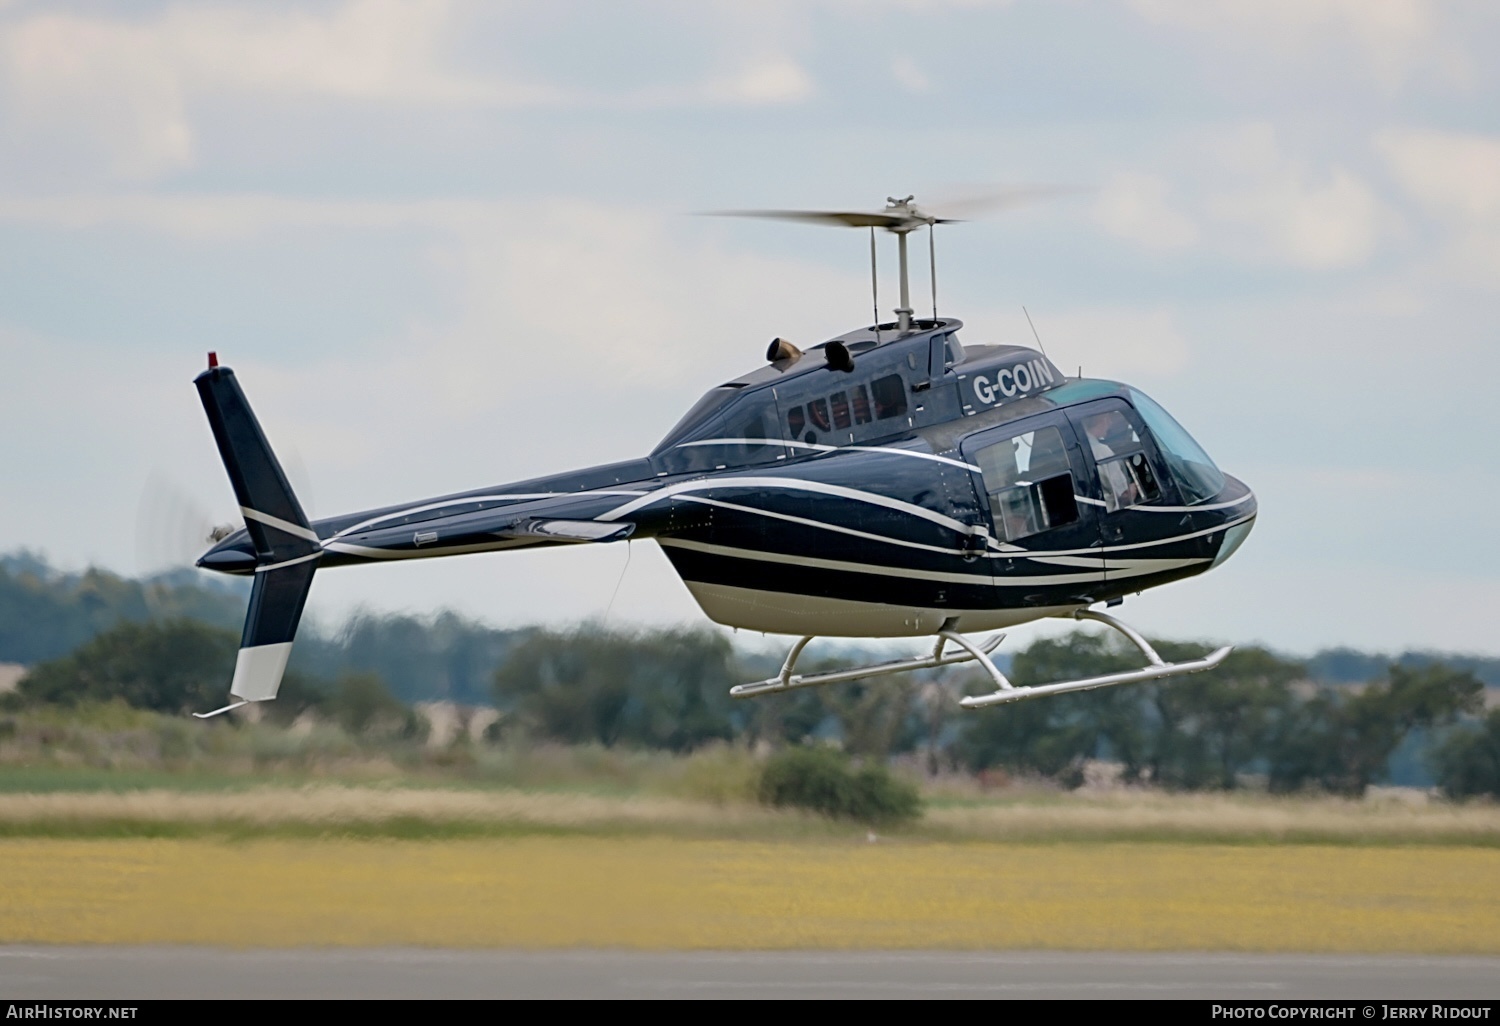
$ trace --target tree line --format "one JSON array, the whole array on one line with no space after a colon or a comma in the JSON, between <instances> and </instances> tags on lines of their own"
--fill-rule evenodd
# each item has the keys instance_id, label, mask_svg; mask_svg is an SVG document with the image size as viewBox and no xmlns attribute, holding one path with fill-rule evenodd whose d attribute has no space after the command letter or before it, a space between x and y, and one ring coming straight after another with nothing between
<instances>
[{"instance_id":1,"label":"tree line","mask_svg":"<svg viewBox=\"0 0 1500 1026\"><path fill-rule=\"evenodd\" d=\"M775 671L770 659L737 651L723 635L704 630L608 631L591 626L569 631L532 630L512 642L489 680L489 700L503 713L496 741L529 740L688 752L716 741L779 749L828 742L870 765L905 756L933 772L1000 772L1078 785L1090 760L1113 761L1126 781L1182 790L1229 790L1250 786L1281 793L1309 790L1355 795L1386 779L1394 755L1415 737L1426 738L1425 756L1437 781L1451 796L1500 795L1500 710L1484 712L1484 684L1470 671L1440 663L1387 665L1383 673L1356 687L1309 682L1304 665L1258 647L1238 648L1219 669L1192 676L1058 696L974 712L960 710L958 698L990 689L987 680L970 670L929 671L735 701L728 687ZM178 716L222 705L238 639L234 631L186 619L119 624L58 659L41 662L21 682L10 702L64 704L116 700ZM348 668L327 677L292 669L266 715L285 724L308 710L354 734L395 740L416 737L423 728L409 705L376 671ZM1078 634L1037 641L1013 657L1009 676L1021 686L1112 672L1139 665L1139 656L1107 635ZM1201 647L1155 641L1167 659L1190 658ZM808 670L836 664L813 659Z\"/></svg>"}]
</instances>

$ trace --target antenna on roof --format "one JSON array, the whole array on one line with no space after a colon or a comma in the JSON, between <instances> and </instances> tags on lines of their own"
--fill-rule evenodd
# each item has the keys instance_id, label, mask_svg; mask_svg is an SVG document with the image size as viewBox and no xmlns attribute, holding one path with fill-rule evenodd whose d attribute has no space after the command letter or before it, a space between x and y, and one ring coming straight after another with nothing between
<instances>
[{"instance_id":1,"label":"antenna on roof","mask_svg":"<svg viewBox=\"0 0 1500 1026\"><path fill-rule=\"evenodd\" d=\"M1023 313L1025 316L1041 351L1045 358L1047 354L1028 312L1023 304Z\"/></svg>"}]
</instances>

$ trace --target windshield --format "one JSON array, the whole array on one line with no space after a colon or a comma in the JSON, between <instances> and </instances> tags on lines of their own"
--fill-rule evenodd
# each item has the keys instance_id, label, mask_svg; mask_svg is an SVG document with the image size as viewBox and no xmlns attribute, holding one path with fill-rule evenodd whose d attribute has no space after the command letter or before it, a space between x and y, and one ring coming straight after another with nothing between
<instances>
[{"instance_id":1,"label":"windshield","mask_svg":"<svg viewBox=\"0 0 1500 1026\"><path fill-rule=\"evenodd\" d=\"M1224 476L1203 449L1160 405L1133 387L1130 392L1134 405L1145 424L1154 436L1186 503L1190 505L1204 502L1219 494L1225 486Z\"/></svg>"}]
</instances>

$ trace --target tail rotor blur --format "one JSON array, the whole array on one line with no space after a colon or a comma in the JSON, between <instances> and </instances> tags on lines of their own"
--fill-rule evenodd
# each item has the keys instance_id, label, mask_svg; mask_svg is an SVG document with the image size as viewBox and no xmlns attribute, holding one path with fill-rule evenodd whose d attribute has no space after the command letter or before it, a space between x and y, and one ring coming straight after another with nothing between
<instances>
[{"instance_id":1,"label":"tail rotor blur","mask_svg":"<svg viewBox=\"0 0 1500 1026\"><path fill-rule=\"evenodd\" d=\"M135 529L136 570L139 575L149 577L191 567L204 551L237 529L230 516L215 517L196 499L159 469L153 469L143 485L138 505Z\"/></svg>"}]
</instances>

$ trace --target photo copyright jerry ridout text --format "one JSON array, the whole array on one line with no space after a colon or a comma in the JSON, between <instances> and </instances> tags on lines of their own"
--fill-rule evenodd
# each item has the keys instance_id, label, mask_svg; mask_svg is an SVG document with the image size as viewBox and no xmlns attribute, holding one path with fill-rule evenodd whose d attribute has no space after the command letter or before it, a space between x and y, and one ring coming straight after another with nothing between
<instances>
[{"instance_id":1,"label":"photo copyright jerry ridout text","mask_svg":"<svg viewBox=\"0 0 1500 1026\"><path fill-rule=\"evenodd\" d=\"M89 1006L42 1003L11 1004L7 1006L6 1019L135 1019L138 1006Z\"/></svg>"},{"instance_id":2,"label":"photo copyright jerry ridout text","mask_svg":"<svg viewBox=\"0 0 1500 1026\"><path fill-rule=\"evenodd\" d=\"M1295 1005L1278 1004L1258 1005L1212 1005L1211 1017L1217 1019L1363 1019L1367 1020L1406 1019L1490 1019L1490 1006L1461 1005L1438 1003L1412 1003L1408 1004L1325 1005L1319 1004Z\"/></svg>"}]
</instances>

